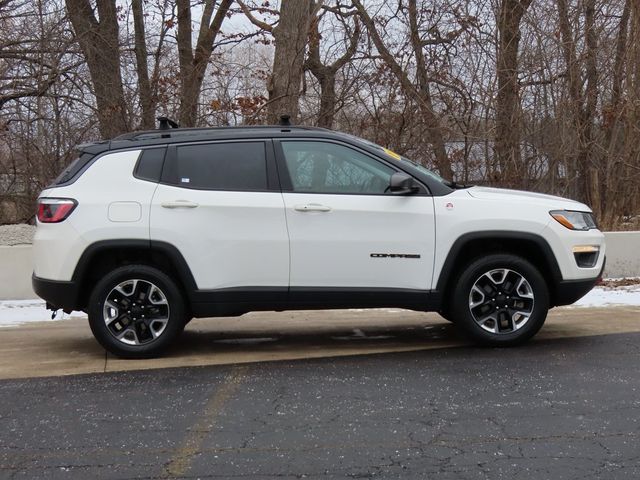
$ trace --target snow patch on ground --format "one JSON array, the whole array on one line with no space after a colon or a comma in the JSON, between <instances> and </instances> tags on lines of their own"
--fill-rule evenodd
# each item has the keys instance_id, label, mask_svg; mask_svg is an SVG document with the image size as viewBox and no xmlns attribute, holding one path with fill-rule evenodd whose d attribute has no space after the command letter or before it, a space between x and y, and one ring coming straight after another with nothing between
<instances>
[{"instance_id":1,"label":"snow patch on ground","mask_svg":"<svg viewBox=\"0 0 640 480\"><path fill-rule=\"evenodd\" d=\"M592 307L621 306L640 306L640 285L631 285L612 288L608 288L596 287L584 297L567 308Z\"/></svg>"},{"instance_id":2,"label":"snow patch on ground","mask_svg":"<svg viewBox=\"0 0 640 480\"><path fill-rule=\"evenodd\" d=\"M86 318L86 314L82 312L73 312L69 315L59 311L55 319L51 319L51 311L45 309L45 302L40 300L8 300L0 302L0 327L8 327L37 322L59 321L74 318ZM616 306L640 306L640 284L612 288L596 287L584 297L574 304L564 308L582 308ZM403 311L396 309L381 309L391 313L397 313ZM365 311L359 309L353 311Z\"/></svg>"},{"instance_id":3,"label":"snow patch on ground","mask_svg":"<svg viewBox=\"0 0 640 480\"><path fill-rule=\"evenodd\" d=\"M45 309L45 302L41 300L0 300L0 327L8 327L37 322L59 321L71 318L86 318L85 312L73 312L69 315L59 311L55 319L51 318L52 312Z\"/></svg>"}]
</instances>

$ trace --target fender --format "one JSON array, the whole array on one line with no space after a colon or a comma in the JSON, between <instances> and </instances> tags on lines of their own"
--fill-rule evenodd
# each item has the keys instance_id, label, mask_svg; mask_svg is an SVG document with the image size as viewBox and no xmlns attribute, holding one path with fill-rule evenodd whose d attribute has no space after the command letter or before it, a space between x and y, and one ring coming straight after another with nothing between
<instances>
[{"instance_id":1,"label":"fender","mask_svg":"<svg viewBox=\"0 0 640 480\"><path fill-rule=\"evenodd\" d=\"M95 242L87 247L81 256L75 269L72 277L72 281L78 284L83 281L87 274L87 270L93 259L102 252L109 250L126 250L131 249L140 250L150 254L157 252L164 254L169 260L177 273L180 281L190 298L197 289L195 280L187 263L180 251L173 245L166 242L145 240L141 239L119 239L117 240L107 240Z\"/></svg>"},{"instance_id":2,"label":"fender","mask_svg":"<svg viewBox=\"0 0 640 480\"><path fill-rule=\"evenodd\" d=\"M544 256L545 269L542 273L547 273L552 276L548 280L553 282L549 287L555 288L562 280L562 275L555 256L549 244L542 236L526 232L515 231L489 230L488 231L472 232L461 235L453 244L450 249L439 275L436 288L438 292L445 292L448 283L454 273L454 269L457 259L461 256L463 249L471 243L479 241L493 241L497 242L504 241L520 241L525 242L522 250L526 250L526 243L533 243L541 250Z\"/></svg>"}]
</instances>

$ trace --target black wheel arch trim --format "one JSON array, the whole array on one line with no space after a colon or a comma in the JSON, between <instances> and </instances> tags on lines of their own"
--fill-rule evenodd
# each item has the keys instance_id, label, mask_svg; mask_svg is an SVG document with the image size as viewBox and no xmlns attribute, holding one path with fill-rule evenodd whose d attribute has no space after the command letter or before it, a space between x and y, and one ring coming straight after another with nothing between
<instances>
[{"instance_id":1,"label":"black wheel arch trim","mask_svg":"<svg viewBox=\"0 0 640 480\"><path fill-rule=\"evenodd\" d=\"M186 261L178 248L169 243L160 241L153 241L141 239L119 239L117 240L107 240L95 242L87 247L82 254L77 264L72 277L72 282L78 285L85 279L88 273L88 269L96 255L105 251L119 249L136 249L148 251L149 253L158 252L167 256L179 277L179 281L191 300L193 294L197 289L196 283Z\"/></svg>"},{"instance_id":2,"label":"black wheel arch trim","mask_svg":"<svg viewBox=\"0 0 640 480\"><path fill-rule=\"evenodd\" d=\"M492 240L500 241L509 240L507 241L520 240L534 243L543 251L552 279L547 279L554 283L549 286L551 298L554 298L559 286L562 281L562 275L555 256L551 247L545 239L539 235L527 232L503 230L488 230L486 231L472 232L461 235L453 244L450 249L444 262L437 281L436 291L444 293L449 282L455 274L454 268L457 260L464 247L473 242L481 240L487 241Z\"/></svg>"}]
</instances>

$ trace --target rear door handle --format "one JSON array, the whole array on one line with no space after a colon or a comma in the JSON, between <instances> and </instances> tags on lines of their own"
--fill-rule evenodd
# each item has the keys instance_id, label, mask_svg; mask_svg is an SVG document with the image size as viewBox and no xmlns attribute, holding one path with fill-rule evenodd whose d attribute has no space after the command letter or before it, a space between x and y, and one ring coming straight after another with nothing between
<instances>
[{"instance_id":1,"label":"rear door handle","mask_svg":"<svg viewBox=\"0 0 640 480\"><path fill-rule=\"evenodd\" d=\"M164 202L160 204L164 208L174 209L179 208L196 208L200 205L197 203L184 200L175 200L177 201Z\"/></svg>"},{"instance_id":2,"label":"rear door handle","mask_svg":"<svg viewBox=\"0 0 640 480\"><path fill-rule=\"evenodd\" d=\"M308 204L304 205L297 205L293 208L297 211L302 212L328 212L332 210L331 207L326 206L318 204Z\"/></svg>"}]
</instances>

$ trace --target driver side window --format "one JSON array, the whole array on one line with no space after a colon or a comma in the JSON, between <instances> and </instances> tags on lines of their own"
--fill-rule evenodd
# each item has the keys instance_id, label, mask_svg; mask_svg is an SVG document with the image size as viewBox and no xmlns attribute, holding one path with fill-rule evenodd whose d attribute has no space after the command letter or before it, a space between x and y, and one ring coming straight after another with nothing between
<instances>
[{"instance_id":1,"label":"driver side window","mask_svg":"<svg viewBox=\"0 0 640 480\"><path fill-rule=\"evenodd\" d=\"M290 175L294 192L303 193L365 194L385 194L389 185L391 176L395 170L368 156L348 147L333 143L313 141L283 141L282 146L288 171Z\"/></svg>"}]
</instances>

